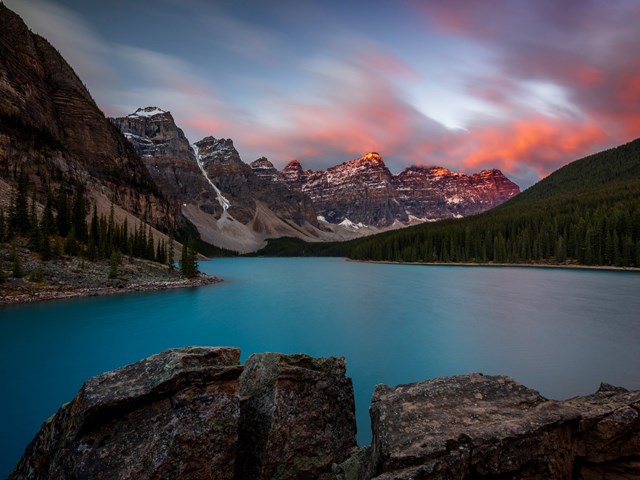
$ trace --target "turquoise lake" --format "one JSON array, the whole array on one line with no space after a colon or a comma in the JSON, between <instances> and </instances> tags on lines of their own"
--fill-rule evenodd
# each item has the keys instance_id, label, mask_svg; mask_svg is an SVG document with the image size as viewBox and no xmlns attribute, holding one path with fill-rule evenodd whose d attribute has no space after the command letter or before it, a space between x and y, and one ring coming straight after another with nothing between
<instances>
[{"instance_id":1,"label":"turquoise lake","mask_svg":"<svg viewBox=\"0 0 640 480\"><path fill-rule=\"evenodd\" d=\"M0 373L3 385L0 401L0 478L8 474L43 421L73 397L86 378L133 362L164 349L189 345L239 346L245 359L254 352L306 353L316 356L344 356L355 388L359 443L370 442L368 405L375 384L396 385L440 376L474 372L506 374L552 398L565 398L594 392L601 381L636 389L640 387L640 273L557 269L380 265L314 258L308 259L218 259L201 263L202 270L225 278L222 284L196 289L80 299L0 308Z\"/></svg>"}]
</instances>

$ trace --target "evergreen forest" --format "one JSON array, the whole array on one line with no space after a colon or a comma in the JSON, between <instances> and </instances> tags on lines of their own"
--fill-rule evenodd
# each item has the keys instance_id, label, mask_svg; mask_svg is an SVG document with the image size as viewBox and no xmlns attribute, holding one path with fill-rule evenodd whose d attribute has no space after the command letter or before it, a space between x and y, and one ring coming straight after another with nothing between
<instances>
[{"instance_id":1,"label":"evergreen forest","mask_svg":"<svg viewBox=\"0 0 640 480\"><path fill-rule=\"evenodd\" d=\"M126 217L123 222L116 222L113 204L108 215L99 214L96 205L90 206L84 187L80 184L62 183L55 193L49 192L39 203L34 191L30 192L28 176L20 173L7 212L0 208L0 243L26 242L26 246L44 261L57 260L61 255L80 256L89 261L110 260L110 276L115 277L122 255L149 260L174 267L174 242L172 234L167 241L161 239L155 242L151 229L142 222L130 226ZM190 237L185 240L180 261L180 272L189 279L198 275L196 241Z\"/></svg>"},{"instance_id":2,"label":"evergreen forest","mask_svg":"<svg viewBox=\"0 0 640 480\"><path fill-rule=\"evenodd\" d=\"M640 139L627 144L583 158L561 168L501 206L479 215L466 218L429 223L377 235L353 242L348 247L348 257L359 260L417 262L466 262L576 264L627 267L640 267Z\"/></svg>"}]
</instances>

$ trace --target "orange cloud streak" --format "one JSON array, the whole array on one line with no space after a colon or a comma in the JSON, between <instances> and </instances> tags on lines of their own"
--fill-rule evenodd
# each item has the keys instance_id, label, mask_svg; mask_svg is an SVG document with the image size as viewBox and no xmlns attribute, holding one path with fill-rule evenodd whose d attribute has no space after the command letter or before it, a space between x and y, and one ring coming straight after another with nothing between
<instances>
[{"instance_id":1,"label":"orange cloud streak","mask_svg":"<svg viewBox=\"0 0 640 480\"><path fill-rule=\"evenodd\" d=\"M546 175L567 161L579 158L607 140L608 136L600 127L593 123L582 124L567 122L555 122L543 117L534 119L517 121L511 125L497 127L471 132L467 144L471 143L475 146L474 150L463 156L462 162L466 167L473 168L484 167L493 165L508 171L526 165L536 170L542 175Z\"/></svg>"}]
</instances>

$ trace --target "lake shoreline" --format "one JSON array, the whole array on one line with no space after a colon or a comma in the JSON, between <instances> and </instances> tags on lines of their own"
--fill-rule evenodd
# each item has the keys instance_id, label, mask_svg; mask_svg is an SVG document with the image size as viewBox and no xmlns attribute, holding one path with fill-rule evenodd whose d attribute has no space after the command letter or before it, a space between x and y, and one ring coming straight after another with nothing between
<instances>
[{"instance_id":1,"label":"lake shoreline","mask_svg":"<svg viewBox=\"0 0 640 480\"><path fill-rule=\"evenodd\" d=\"M15 295L3 296L0 297L0 306L16 305L66 299L135 293L150 292L181 289L202 287L223 282L220 278L204 274L200 274L198 278L190 279L168 280L144 283L137 283L121 286L106 286L94 288L79 287L66 290L45 289L28 293L20 293Z\"/></svg>"},{"instance_id":2,"label":"lake shoreline","mask_svg":"<svg viewBox=\"0 0 640 480\"><path fill-rule=\"evenodd\" d=\"M0 306L40 302L62 299L157 291L205 286L221 282L216 276L203 273L192 279L183 278L178 269L152 261L123 256L115 269L107 260L90 261L81 257L63 255L50 261L42 261L24 246L18 246L13 253L7 248L0 248L0 259L5 266L9 265L12 255L17 255L22 272L20 276L13 276L8 269L3 268L0 284Z\"/></svg>"},{"instance_id":3,"label":"lake shoreline","mask_svg":"<svg viewBox=\"0 0 640 480\"><path fill-rule=\"evenodd\" d=\"M398 265L423 266L482 267L510 267L560 269L583 270L617 271L640 272L640 268L636 267L597 266L593 265L557 264L514 263L492 263L486 262L482 263L460 262L412 262L390 261L360 260L355 260L347 258L346 261L351 262L362 263Z\"/></svg>"}]
</instances>

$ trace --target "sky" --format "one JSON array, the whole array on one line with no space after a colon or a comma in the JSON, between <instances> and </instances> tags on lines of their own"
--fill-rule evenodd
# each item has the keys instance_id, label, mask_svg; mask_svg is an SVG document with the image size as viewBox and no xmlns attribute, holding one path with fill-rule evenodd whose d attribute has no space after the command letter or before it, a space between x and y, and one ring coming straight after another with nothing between
<instances>
[{"instance_id":1,"label":"sky","mask_svg":"<svg viewBox=\"0 0 640 480\"><path fill-rule=\"evenodd\" d=\"M147 105L169 110L192 143L206 136L231 138L246 163L266 155L279 169L295 158L306 168L325 168L377 150L394 173L410 165L436 165L467 173L497 167L524 189L565 164L589 154L639 138L640 134L640 0L391 0L221 1L187 0L3 0L32 30L48 39L70 63L107 116L123 116Z\"/></svg>"}]
</instances>

